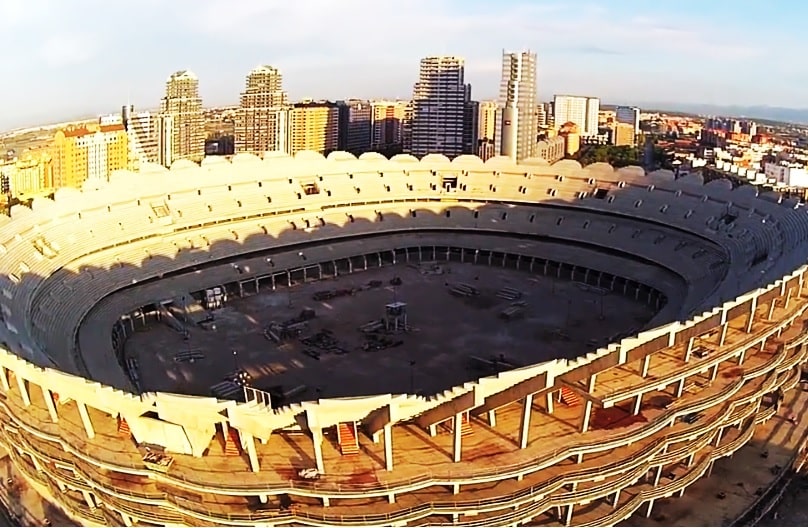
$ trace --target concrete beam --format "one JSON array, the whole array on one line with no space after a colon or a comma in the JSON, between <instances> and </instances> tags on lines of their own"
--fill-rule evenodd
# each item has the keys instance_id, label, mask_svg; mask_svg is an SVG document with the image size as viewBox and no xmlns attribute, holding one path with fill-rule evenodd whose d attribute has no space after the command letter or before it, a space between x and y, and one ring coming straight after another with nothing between
<instances>
[{"instance_id":1,"label":"concrete beam","mask_svg":"<svg viewBox=\"0 0 808 528\"><path fill-rule=\"evenodd\" d=\"M601 407L604 405L601 399L593 395L587 390L583 388L576 383L569 383L562 380L561 384L572 390L580 397L584 400L588 401ZM593 378L589 377L589 383L591 384ZM594 386L593 384L590 386Z\"/></svg>"},{"instance_id":2,"label":"concrete beam","mask_svg":"<svg viewBox=\"0 0 808 528\"><path fill-rule=\"evenodd\" d=\"M475 396L473 390L449 401L443 403L423 413L415 419L416 424L422 428L427 429L432 425L440 423L458 414L468 411L474 407L475 403Z\"/></svg>"},{"instance_id":3,"label":"concrete beam","mask_svg":"<svg viewBox=\"0 0 808 528\"><path fill-rule=\"evenodd\" d=\"M539 395L551 391L553 387L547 387L547 373L542 373L534 377L523 381L511 387L500 392L487 397L482 405L473 409L472 414L477 415L481 414L490 410L494 410L523 399L528 395Z\"/></svg>"}]
</instances>

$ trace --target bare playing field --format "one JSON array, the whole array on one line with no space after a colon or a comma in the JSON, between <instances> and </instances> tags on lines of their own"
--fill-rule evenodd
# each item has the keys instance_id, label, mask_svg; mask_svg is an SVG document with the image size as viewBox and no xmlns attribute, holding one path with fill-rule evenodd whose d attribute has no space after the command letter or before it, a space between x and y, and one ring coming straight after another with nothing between
<instances>
[{"instance_id":1,"label":"bare playing field","mask_svg":"<svg viewBox=\"0 0 808 528\"><path fill-rule=\"evenodd\" d=\"M126 343L126 355L139 358L143 390L208 395L212 386L238 367L252 374L252 386L265 390L306 386L293 400L410 392L429 394L502 370L559 358L574 358L604 344L617 332L637 330L653 316L651 308L614 294L603 295L583 289L582 285L505 269L454 263L442 265L443 274L425 275L417 269L401 265L359 272L352 275L294 286L290 292L284 289L229 301L225 308L215 312L215 330L192 329L188 341L164 324L153 324L148 330L136 332ZM344 353L334 353L291 339L278 346L263 334L272 321L282 322L299 314L303 308L313 308L317 316L307 324L301 339L327 329ZM402 341L399 346L378 350L362 350L368 339L358 328L371 320L384 318L385 305L396 300L407 303L409 331L383 337L393 342ZM522 317L507 321L499 315L514 302L496 296L503 287L520 291L526 306ZM366 287L373 280L382 282L382 286L323 302L311 300L317 291ZM479 290L479 295L464 298L450 293L447 285L466 284ZM179 364L174 358L177 353L190 350L204 355L203 359ZM393 277L400 277L402 284L396 287L389 285ZM304 354L304 350L320 354L319 360ZM494 364L472 360L472 356L490 361Z\"/></svg>"}]
</instances>

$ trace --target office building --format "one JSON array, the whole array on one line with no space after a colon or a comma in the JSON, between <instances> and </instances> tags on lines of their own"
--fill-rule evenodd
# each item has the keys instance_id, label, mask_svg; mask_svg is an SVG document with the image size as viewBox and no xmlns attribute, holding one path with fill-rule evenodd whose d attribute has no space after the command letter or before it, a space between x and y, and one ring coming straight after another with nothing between
<instances>
[{"instance_id":1,"label":"office building","mask_svg":"<svg viewBox=\"0 0 808 528\"><path fill-rule=\"evenodd\" d=\"M384 150L403 147L403 128L405 119L407 112L408 101L382 101L371 101L371 126L372 130L371 141L371 149Z\"/></svg>"},{"instance_id":2,"label":"office building","mask_svg":"<svg viewBox=\"0 0 808 528\"><path fill-rule=\"evenodd\" d=\"M614 127L612 133L612 143L616 146L634 146L636 141L636 136L634 128L632 124L624 123L617 123Z\"/></svg>"},{"instance_id":3,"label":"office building","mask_svg":"<svg viewBox=\"0 0 808 528\"><path fill-rule=\"evenodd\" d=\"M161 102L161 114L167 116L161 124L161 130L163 150L162 163L167 166L179 159L188 159L199 162L204 156L204 142L205 138L204 119L202 109L202 101L199 95L199 84L197 76L188 70L174 72L166 81L166 93Z\"/></svg>"},{"instance_id":4,"label":"office building","mask_svg":"<svg viewBox=\"0 0 808 528\"><path fill-rule=\"evenodd\" d=\"M235 152L245 152L260 155L268 151L287 151L288 107L287 93L282 90L282 75L279 70L271 66L262 65L249 72L246 78L245 88L240 97L240 104L234 115L234 134Z\"/></svg>"},{"instance_id":5,"label":"office building","mask_svg":"<svg viewBox=\"0 0 808 528\"><path fill-rule=\"evenodd\" d=\"M73 126L57 130L52 144L53 162L53 186L57 188L62 187L80 188L88 182L101 182L108 181L110 174L116 170L121 170L129 168L129 157L128 136L122 123L115 124L101 124L77 127Z\"/></svg>"},{"instance_id":6,"label":"office building","mask_svg":"<svg viewBox=\"0 0 808 528\"><path fill-rule=\"evenodd\" d=\"M471 99L471 85L466 85L466 93L465 112L463 126L463 154L476 154L478 145L479 111L479 102Z\"/></svg>"},{"instance_id":7,"label":"office building","mask_svg":"<svg viewBox=\"0 0 808 528\"><path fill-rule=\"evenodd\" d=\"M372 126L372 108L370 102L363 100L353 99L349 100L336 102L339 113L339 124L338 149L359 155L370 150L371 146Z\"/></svg>"},{"instance_id":8,"label":"office building","mask_svg":"<svg viewBox=\"0 0 808 528\"><path fill-rule=\"evenodd\" d=\"M289 111L288 124L288 152L293 155L302 150L309 150L319 152L325 155L338 149L339 127L339 110L336 104L326 101L319 102L309 101L293 104Z\"/></svg>"},{"instance_id":9,"label":"office building","mask_svg":"<svg viewBox=\"0 0 808 528\"><path fill-rule=\"evenodd\" d=\"M464 79L464 59L452 56L435 56L423 58L420 62L419 78L413 89L413 109L411 131L411 153L418 157L433 153L456 157L464 152L464 125L466 115L467 89Z\"/></svg>"},{"instance_id":10,"label":"office building","mask_svg":"<svg viewBox=\"0 0 808 528\"><path fill-rule=\"evenodd\" d=\"M635 134L640 133L640 116L641 112L639 108L626 106L617 106L615 109L615 116L614 116L616 124L626 124L632 126Z\"/></svg>"},{"instance_id":11,"label":"office building","mask_svg":"<svg viewBox=\"0 0 808 528\"><path fill-rule=\"evenodd\" d=\"M598 123L600 103L598 98L580 96L562 95L555 95L553 107L555 125L559 127L571 122L577 125L580 136L598 136Z\"/></svg>"},{"instance_id":12,"label":"office building","mask_svg":"<svg viewBox=\"0 0 808 528\"><path fill-rule=\"evenodd\" d=\"M133 105L124 105L121 112L121 122L128 136L130 163L130 168L137 170L145 163L160 163L159 148L160 114L148 112L136 112Z\"/></svg>"},{"instance_id":13,"label":"office building","mask_svg":"<svg viewBox=\"0 0 808 528\"><path fill-rule=\"evenodd\" d=\"M517 161L534 156L537 142L536 108L537 90L536 78L537 72L537 58L535 53L528 51L511 53L502 51L502 73L500 87L499 106L501 113L499 128L495 141L499 154Z\"/></svg>"},{"instance_id":14,"label":"office building","mask_svg":"<svg viewBox=\"0 0 808 528\"><path fill-rule=\"evenodd\" d=\"M479 101L478 126L478 140L494 140L496 136L497 124L496 119L497 115L498 103L495 101Z\"/></svg>"}]
</instances>

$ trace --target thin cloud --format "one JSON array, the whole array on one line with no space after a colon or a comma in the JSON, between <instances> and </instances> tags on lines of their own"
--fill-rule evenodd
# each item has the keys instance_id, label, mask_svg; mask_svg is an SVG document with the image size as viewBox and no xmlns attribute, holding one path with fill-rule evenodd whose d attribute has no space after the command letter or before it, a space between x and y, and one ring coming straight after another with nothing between
<instances>
[{"instance_id":1,"label":"thin cloud","mask_svg":"<svg viewBox=\"0 0 808 528\"><path fill-rule=\"evenodd\" d=\"M65 35L49 37L42 45L39 52L40 58L51 66L70 66L87 62L94 58L96 50L94 44L89 38Z\"/></svg>"}]
</instances>

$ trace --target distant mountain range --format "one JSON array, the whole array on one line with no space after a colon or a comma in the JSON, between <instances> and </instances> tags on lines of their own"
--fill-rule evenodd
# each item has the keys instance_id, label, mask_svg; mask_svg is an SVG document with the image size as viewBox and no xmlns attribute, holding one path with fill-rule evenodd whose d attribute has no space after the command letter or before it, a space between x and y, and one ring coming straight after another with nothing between
<instances>
[{"instance_id":1,"label":"distant mountain range","mask_svg":"<svg viewBox=\"0 0 808 528\"><path fill-rule=\"evenodd\" d=\"M673 111L702 115L710 115L730 117L741 117L761 120L808 125L808 108L799 109L761 105L755 106L695 104L664 102L650 102L637 105L644 110L653 109Z\"/></svg>"}]
</instances>

